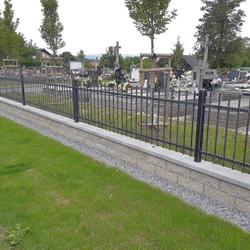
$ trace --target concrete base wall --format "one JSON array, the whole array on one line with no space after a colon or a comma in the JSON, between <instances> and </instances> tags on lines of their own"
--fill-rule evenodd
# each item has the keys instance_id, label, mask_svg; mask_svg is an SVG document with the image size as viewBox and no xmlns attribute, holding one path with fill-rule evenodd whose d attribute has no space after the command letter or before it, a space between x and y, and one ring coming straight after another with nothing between
<instances>
[{"instance_id":1,"label":"concrete base wall","mask_svg":"<svg viewBox=\"0 0 250 250\"><path fill-rule=\"evenodd\" d=\"M214 198L223 203L231 206L245 212L250 213L250 175L214 164L207 162L196 163L192 157L178 153L121 135L82 123L75 123L73 120L44 111L5 99L0 97L0 109L44 127L50 130L74 140L84 143L141 168L152 173L165 178L173 182L183 186L201 194Z\"/></svg>"}]
</instances>

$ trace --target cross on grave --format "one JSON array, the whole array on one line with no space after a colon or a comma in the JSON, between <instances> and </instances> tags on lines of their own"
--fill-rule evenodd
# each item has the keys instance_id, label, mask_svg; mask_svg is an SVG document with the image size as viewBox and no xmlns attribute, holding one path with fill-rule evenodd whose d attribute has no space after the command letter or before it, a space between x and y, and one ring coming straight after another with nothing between
<instances>
[{"instance_id":1,"label":"cross on grave","mask_svg":"<svg viewBox=\"0 0 250 250\"><path fill-rule=\"evenodd\" d=\"M116 55L115 68L119 68L120 67L119 60L119 49L122 47L118 45L120 44L119 43L117 40L116 45L114 48L115 54Z\"/></svg>"},{"instance_id":2,"label":"cross on grave","mask_svg":"<svg viewBox=\"0 0 250 250\"><path fill-rule=\"evenodd\" d=\"M197 76L197 83L199 90L203 88L203 82L205 75L205 70L208 69L207 59L208 55L209 38L209 36L207 33L205 37L204 53L204 57L203 61L199 60L199 64L197 70L198 68L197 73L198 73Z\"/></svg>"}]
</instances>

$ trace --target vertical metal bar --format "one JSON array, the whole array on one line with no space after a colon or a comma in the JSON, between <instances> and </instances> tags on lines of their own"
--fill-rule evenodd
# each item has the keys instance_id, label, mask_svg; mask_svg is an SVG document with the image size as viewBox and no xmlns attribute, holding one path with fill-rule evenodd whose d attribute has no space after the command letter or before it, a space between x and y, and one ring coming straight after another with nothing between
<instances>
[{"instance_id":1,"label":"vertical metal bar","mask_svg":"<svg viewBox=\"0 0 250 250\"><path fill-rule=\"evenodd\" d=\"M185 104L184 111L184 126L183 131L184 129L183 138L183 147L182 151L183 155L185 153L186 139L186 132L187 116L187 106L188 96L188 92L186 89L185 98L185 102L184 106Z\"/></svg>"},{"instance_id":2,"label":"vertical metal bar","mask_svg":"<svg viewBox=\"0 0 250 250\"><path fill-rule=\"evenodd\" d=\"M108 118L105 123L106 125L106 128L108 128L109 132L111 129L111 125L110 127L111 123L111 90L109 86L108 93ZM109 123L109 126L107 126L108 125ZM106 87L106 84L105 85ZM106 116L106 113L105 114Z\"/></svg>"},{"instance_id":3,"label":"vertical metal bar","mask_svg":"<svg viewBox=\"0 0 250 250\"><path fill-rule=\"evenodd\" d=\"M220 108L221 98L221 94L220 92L219 97L217 109L216 125L215 137L214 142L214 150L213 163L217 162L216 161L216 157L215 156L217 155L217 151L218 137L219 128L220 114Z\"/></svg>"},{"instance_id":4,"label":"vertical metal bar","mask_svg":"<svg viewBox=\"0 0 250 250\"><path fill-rule=\"evenodd\" d=\"M179 88L178 93L178 101L177 108L177 112L176 116L177 114L176 125L176 147L175 151L177 152L178 151L179 143L179 130L180 124L179 120L180 120L179 116L180 112L180 95L181 93Z\"/></svg>"},{"instance_id":5,"label":"vertical metal bar","mask_svg":"<svg viewBox=\"0 0 250 250\"><path fill-rule=\"evenodd\" d=\"M168 107L167 102L168 102L167 97L167 92L165 87L164 96L164 104L163 119L163 132L162 134L163 138L163 142L162 146L163 148L165 147L166 137L166 127L168 126L167 121L167 117L166 115Z\"/></svg>"},{"instance_id":6,"label":"vertical metal bar","mask_svg":"<svg viewBox=\"0 0 250 250\"><path fill-rule=\"evenodd\" d=\"M205 151L208 152L208 147L209 139L208 141L209 135L210 123L211 109L212 109L211 106L211 102L212 94L210 91L209 96L209 107L207 113L207 122L206 137L206 144ZM208 157L206 153L205 158L205 160L207 160L207 156Z\"/></svg>"},{"instance_id":7,"label":"vertical metal bar","mask_svg":"<svg viewBox=\"0 0 250 250\"><path fill-rule=\"evenodd\" d=\"M250 99L249 101L248 111L247 114L248 114L247 119L246 133L245 138L244 148L243 159L243 163L242 172L246 171L245 170L246 163L246 159L248 144L248 138L249 140L248 136L249 138L248 134L249 130L250 116Z\"/></svg>"},{"instance_id":8,"label":"vertical metal bar","mask_svg":"<svg viewBox=\"0 0 250 250\"><path fill-rule=\"evenodd\" d=\"M204 125L205 111L206 93L207 95L206 90L203 89L199 91L198 108L197 118L196 137L195 153L194 157L194 161L197 162L201 162L201 155L202 145L203 135Z\"/></svg>"},{"instance_id":9,"label":"vertical metal bar","mask_svg":"<svg viewBox=\"0 0 250 250\"><path fill-rule=\"evenodd\" d=\"M132 138L132 129L133 131L132 127L133 115L133 98L132 94L133 90L133 87L131 87L130 100L130 135Z\"/></svg>"},{"instance_id":10,"label":"vertical metal bar","mask_svg":"<svg viewBox=\"0 0 250 250\"><path fill-rule=\"evenodd\" d=\"M74 116L74 120L76 123L79 122L79 102L78 98L79 100L78 95L78 84L77 79L73 79L72 87L73 97L73 102Z\"/></svg>"},{"instance_id":11,"label":"vertical metal bar","mask_svg":"<svg viewBox=\"0 0 250 250\"><path fill-rule=\"evenodd\" d=\"M193 142L194 128L194 119L195 111L196 95L196 90L193 94L193 101L192 110L192 114L191 118L192 116L191 122L192 126L191 124L191 132L190 147L192 150L193 146ZM190 155L189 153L190 157L192 155L192 151L190 149Z\"/></svg>"},{"instance_id":12,"label":"vertical metal bar","mask_svg":"<svg viewBox=\"0 0 250 250\"><path fill-rule=\"evenodd\" d=\"M22 73L21 78L21 85L22 99L22 104L25 105L26 104L25 95L24 82L24 78Z\"/></svg>"},{"instance_id":13,"label":"vertical metal bar","mask_svg":"<svg viewBox=\"0 0 250 250\"><path fill-rule=\"evenodd\" d=\"M139 124L138 121L137 117L138 119L138 88L136 85L135 103L135 131L137 135L138 130L137 128ZM140 122L140 126L141 128L141 124ZM140 121L141 123L141 120Z\"/></svg>"},{"instance_id":14,"label":"vertical metal bar","mask_svg":"<svg viewBox=\"0 0 250 250\"><path fill-rule=\"evenodd\" d=\"M223 157L222 164L224 167L225 163L226 152L227 146L226 148L227 143L228 133L229 115L229 111L231 99L231 93L229 93L228 98L227 110L226 119L225 133L224 138L224 144Z\"/></svg>"},{"instance_id":15,"label":"vertical metal bar","mask_svg":"<svg viewBox=\"0 0 250 250\"><path fill-rule=\"evenodd\" d=\"M232 165L232 169L236 168L235 167L236 153L237 149L237 145L238 131L239 123L240 111L241 105L242 95L239 95L238 104L237 112L236 125L235 131L234 142L233 160Z\"/></svg>"},{"instance_id":16,"label":"vertical metal bar","mask_svg":"<svg viewBox=\"0 0 250 250\"><path fill-rule=\"evenodd\" d=\"M171 89L171 96L170 100L171 99L170 114L169 129L169 149L171 148L172 136L172 131L173 123L172 125L173 121L173 99L174 99L173 95L174 89Z\"/></svg>"}]
</instances>

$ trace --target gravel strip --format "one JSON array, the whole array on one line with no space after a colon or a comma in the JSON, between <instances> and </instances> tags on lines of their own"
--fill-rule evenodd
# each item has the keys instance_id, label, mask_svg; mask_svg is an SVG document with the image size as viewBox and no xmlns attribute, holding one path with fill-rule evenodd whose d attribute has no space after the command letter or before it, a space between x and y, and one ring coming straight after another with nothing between
<instances>
[{"instance_id":1,"label":"gravel strip","mask_svg":"<svg viewBox=\"0 0 250 250\"><path fill-rule=\"evenodd\" d=\"M239 211L235 208L231 207L211 198L197 193L193 191L171 182L163 178L150 173L135 166L127 163L111 156L85 144L83 144L67 138L62 135L57 134L49 130L28 121L4 111L0 111L0 115L4 116L16 122L32 129L46 136L54 139L81 152L82 153L90 156L98 160L107 164L107 165L115 167L129 174L135 178L142 181L146 182L153 186L160 188L160 189L180 198L186 202L195 206L201 209L207 213L215 215L241 227L244 231L250 232L250 214L244 213Z\"/></svg>"}]
</instances>

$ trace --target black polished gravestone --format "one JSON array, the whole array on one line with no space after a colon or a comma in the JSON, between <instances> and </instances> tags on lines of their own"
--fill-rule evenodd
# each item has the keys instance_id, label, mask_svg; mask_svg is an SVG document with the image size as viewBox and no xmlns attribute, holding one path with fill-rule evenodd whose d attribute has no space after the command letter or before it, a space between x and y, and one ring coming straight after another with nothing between
<instances>
[{"instance_id":1,"label":"black polished gravestone","mask_svg":"<svg viewBox=\"0 0 250 250\"><path fill-rule=\"evenodd\" d=\"M245 80L246 78L246 76L247 72L245 71L241 71L239 74L239 79L241 80Z\"/></svg>"},{"instance_id":2,"label":"black polished gravestone","mask_svg":"<svg viewBox=\"0 0 250 250\"><path fill-rule=\"evenodd\" d=\"M97 84L98 82L98 78L99 74L98 70L88 70L88 76L91 80L91 84Z\"/></svg>"},{"instance_id":3,"label":"black polished gravestone","mask_svg":"<svg viewBox=\"0 0 250 250\"><path fill-rule=\"evenodd\" d=\"M210 79L203 79L203 88L210 92L211 91L213 91L213 88L211 82L214 80Z\"/></svg>"},{"instance_id":4,"label":"black polished gravestone","mask_svg":"<svg viewBox=\"0 0 250 250\"><path fill-rule=\"evenodd\" d=\"M161 89L163 89L167 87L167 79L168 73L166 72L157 72L156 75L158 79L158 87Z\"/></svg>"},{"instance_id":5,"label":"black polished gravestone","mask_svg":"<svg viewBox=\"0 0 250 250\"><path fill-rule=\"evenodd\" d=\"M121 68L119 68L115 70L115 78L116 84L120 84L125 82L125 78L123 73L122 75Z\"/></svg>"},{"instance_id":6,"label":"black polished gravestone","mask_svg":"<svg viewBox=\"0 0 250 250\"><path fill-rule=\"evenodd\" d=\"M238 79L240 71L236 70L230 70L229 75L229 80L231 81L235 79Z\"/></svg>"}]
</instances>

